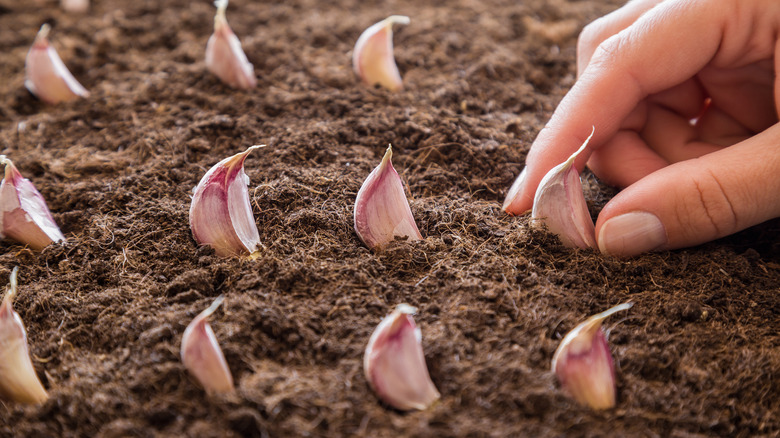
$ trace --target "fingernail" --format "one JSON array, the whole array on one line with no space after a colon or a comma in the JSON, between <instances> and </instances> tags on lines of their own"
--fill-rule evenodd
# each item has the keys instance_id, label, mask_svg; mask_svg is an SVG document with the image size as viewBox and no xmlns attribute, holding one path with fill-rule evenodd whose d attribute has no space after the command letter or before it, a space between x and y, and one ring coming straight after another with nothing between
<instances>
[{"instance_id":1,"label":"fingernail","mask_svg":"<svg viewBox=\"0 0 780 438\"><path fill-rule=\"evenodd\" d=\"M601 252L610 255L628 257L654 250L668 242L664 226L656 216L647 212L631 212L610 219L601 227L598 238L598 245Z\"/></svg>"},{"instance_id":2,"label":"fingernail","mask_svg":"<svg viewBox=\"0 0 780 438\"><path fill-rule=\"evenodd\" d=\"M517 206L514 205L518 197L523 190L526 177L526 171L527 167L524 167L511 186L508 192L502 207L503 210L512 215L518 215L522 213Z\"/></svg>"}]
</instances>

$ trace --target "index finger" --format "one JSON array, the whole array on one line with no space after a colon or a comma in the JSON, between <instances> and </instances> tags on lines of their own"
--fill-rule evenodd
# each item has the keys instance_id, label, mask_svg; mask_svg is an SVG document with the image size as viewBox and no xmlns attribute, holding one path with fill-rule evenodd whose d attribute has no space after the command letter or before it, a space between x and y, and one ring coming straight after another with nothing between
<instances>
[{"instance_id":1,"label":"index finger","mask_svg":"<svg viewBox=\"0 0 780 438\"><path fill-rule=\"evenodd\" d=\"M582 75L561 102L548 123L538 136L528 154L522 184L515 184L515 194L511 189L503 208L510 214L519 214L531 208L537 186L546 173L555 166L563 162L582 145L594 125L595 133L587 148L575 161L575 166L581 171L593 151L615 136L624 121L641 100L649 95L672 87L692 77L711 61L718 51L728 18L736 13L732 10L738 2L709 2L705 0L667 0L646 13L633 24L600 44Z\"/></svg>"}]
</instances>

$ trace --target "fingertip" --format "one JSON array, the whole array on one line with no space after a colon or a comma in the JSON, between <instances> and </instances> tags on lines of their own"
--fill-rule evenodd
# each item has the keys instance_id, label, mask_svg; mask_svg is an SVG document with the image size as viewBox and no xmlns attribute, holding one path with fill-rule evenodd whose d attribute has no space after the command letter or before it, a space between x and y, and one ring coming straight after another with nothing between
<instances>
[{"instance_id":1,"label":"fingertip","mask_svg":"<svg viewBox=\"0 0 780 438\"><path fill-rule=\"evenodd\" d=\"M597 242L600 251L604 254L620 257L630 257L662 248L669 240L664 226L660 219L652 213L641 211L633 211L613 217L605 222L597 231Z\"/></svg>"}]
</instances>

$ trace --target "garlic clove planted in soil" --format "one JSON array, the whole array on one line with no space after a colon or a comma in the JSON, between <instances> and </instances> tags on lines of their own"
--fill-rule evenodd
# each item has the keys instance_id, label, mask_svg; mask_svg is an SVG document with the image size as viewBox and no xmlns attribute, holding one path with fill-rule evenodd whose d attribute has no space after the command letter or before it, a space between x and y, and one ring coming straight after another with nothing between
<instances>
[{"instance_id":1,"label":"garlic clove planted in soil","mask_svg":"<svg viewBox=\"0 0 780 438\"><path fill-rule=\"evenodd\" d=\"M211 328L208 319L217 309L225 298L221 295L206 309L197 316L187 327L182 338L181 355L183 364L198 380L208 393L228 393L234 390L232 377L223 353Z\"/></svg>"},{"instance_id":2,"label":"garlic clove planted in soil","mask_svg":"<svg viewBox=\"0 0 780 438\"><path fill-rule=\"evenodd\" d=\"M416 312L415 308L406 304L400 304L393 312L382 320L371 336L364 355L364 373L371 387L383 401L400 410L425 410L441 397L430 378L422 349L420 329L415 325L412 315Z\"/></svg>"},{"instance_id":3,"label":"garlic clove planted in soil","mask_svg":"<svg viewBox=\"0 0 780 438\"><path fill-rule=\"evenodd\" d=\"M36 250L41 250L52 242L60 241L65 239L51 214L43 197L29 180L23 177L8 157L0 155L0 164L5 164L5 174L0 187L0 238L7 237L27 245Z\"/></svg>"},{"instance_id":4,"label":"garlic clove planted in soil","mask_svg":"<svg viewBox=\"0 0 780 438\"><path fill-rule=\"evenodd\" d=\"M249 179L244 170L243 163L250 152L265 145L255 145L242 152L221 161L210 169L195 188L189 215L191 229L195 240L199 243L212 246L218 256L237 256L255 253L260 243L259 235L252 212L248 189Z\"/></svg>"},{"instance_id":5,"label":"garlic clove planted in soil","mask_svg":"<svg viewBox=\"0 0 780 438\"><path fill-rule=\"evenodd\" d=\"M614 362L604 332L601 327L603 320L614 313L631 308L632 303L625 303L613 307L599 314L592 316L576 327L564 337L554 355L552 362L552 369L564 389L579 403L598 410L614 407L616 402L616 392Z\"/></svg>"},{"instance_id":6,"label":"garlic clove planted in soil","mask_svg":"<svg viewBox=\"0 0 780 438\"><path fill-rule=\"evenodd\" d=\"M392 91L403 89L403 83L393 55L393 36L392 25L397 24L409 25L410 21L408 16L393 15L371 26L363 32L357 41L353 53L353 69L363 82L372 86L377 84Z\"/></svg>"},{"instance_id":7,"label":"garlic clove planted in soil","mask_svg":"<svg viewBox=\"0 0 780 438\"><path fill-rule=\"evenodd\" d=\"M25 64L26 77L25 86L30 92L46 103L54 104L73 100L80 97L88 97L89 93L73 76L64 64L54 48L49 44L48 37L51 28L48 24L44 24L37 35L32 47L28 52Z\"/></svg>"},{"instance_id":8,"label":"garlic clove planted in soil","mask_svg":"<svg viewBox=\"0 0 780 438\"><path fill-rule=\"evenodd\" d=\"M421 240L422 237L416 224L404 191L402 180L392 165L392 149L389 145L379 166L372 170L358 192L354 209L354 227L357 234L364 243L371 249L375 249L390 242L396 237L407 237L410 241Z\"/></svg>"},{"instance_id":9,"label":"garlic clove planted in soil","mask_svg":"<svg viewBox=\"0 0 780 438\"><path fill-rule=\"evenodd\" d=\"M229 0L217 0L214 5L218 8L214 20L214 31L207 43L205 63L208 69L225 83L233 88L246 89L254 88L257 83L252 65L247 58L239 40L227 23L225 12Z\"/></svg>"},{"instance_id":10,"label":"garlic clove planted in soil","mask_svg":"<svg viewBox=\"0 0 780 438\"><path fill-rule=\"evenodd\" d=\"M0 396L4 399L22 403L28 403L35 404L44 402L49 397L36 374L29 354L26 331L20 316L14 310L12 305L17 292L17 276L18 268L14 268L10 277L10 284L0 307Z\"/></svg>"},{"instance_id":11,"label":"garlic clove planted in soil","mask_svg":"<svg viewBox=\"0 0 780 438\"><path fill-rule=\"evenodd\" d=\"M84 13L88 11L89 7L89 0L61 0L60 3L61 8L67 12L74 13Z\"/></svg>"},{"instance_id":12,"label":"garlic clove planted in soil","mask_svg":"<svg viewBox=\"0 0 780 438\"><path fill-rule=\"evenodd\" d=\"M578 155L584 151L593 134L593 131L580 148L563 163L555 167L548 172L540 183L535 194L532 211L532 218L539 220L546 225L549 231L557 235L563 245L573 248L596 248L595 228L586 204L579 174L573 164Z\"/></svg>"}]
</instances>

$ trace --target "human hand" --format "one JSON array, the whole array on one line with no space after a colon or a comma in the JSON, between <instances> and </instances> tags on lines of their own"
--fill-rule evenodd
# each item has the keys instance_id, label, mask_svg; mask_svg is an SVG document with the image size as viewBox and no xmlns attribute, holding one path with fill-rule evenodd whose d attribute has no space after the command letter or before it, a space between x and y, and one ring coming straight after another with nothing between
<instances>
[{"instance_id":1,"label":"human hand","mask_svg":"<svg viewBox=\"0 0 780 438\"><path fill-rule=\"evenodd\" d=\"M595 134L585 152L574 163L580 171L586 164L604 182L625 188L603 208L596 223L596 235L600 252L628 257L649 251L688 247L723 237L780 215L780 125L778 121L780 54L780 3L775 0L633 0L618 10L586 26L578 43L578 79L533 144L526 159L526 166L510 190L502 209L517 216L531 208L536 188L546 173L578 149L595 125Z\"/></svg>"}]
</instances>

